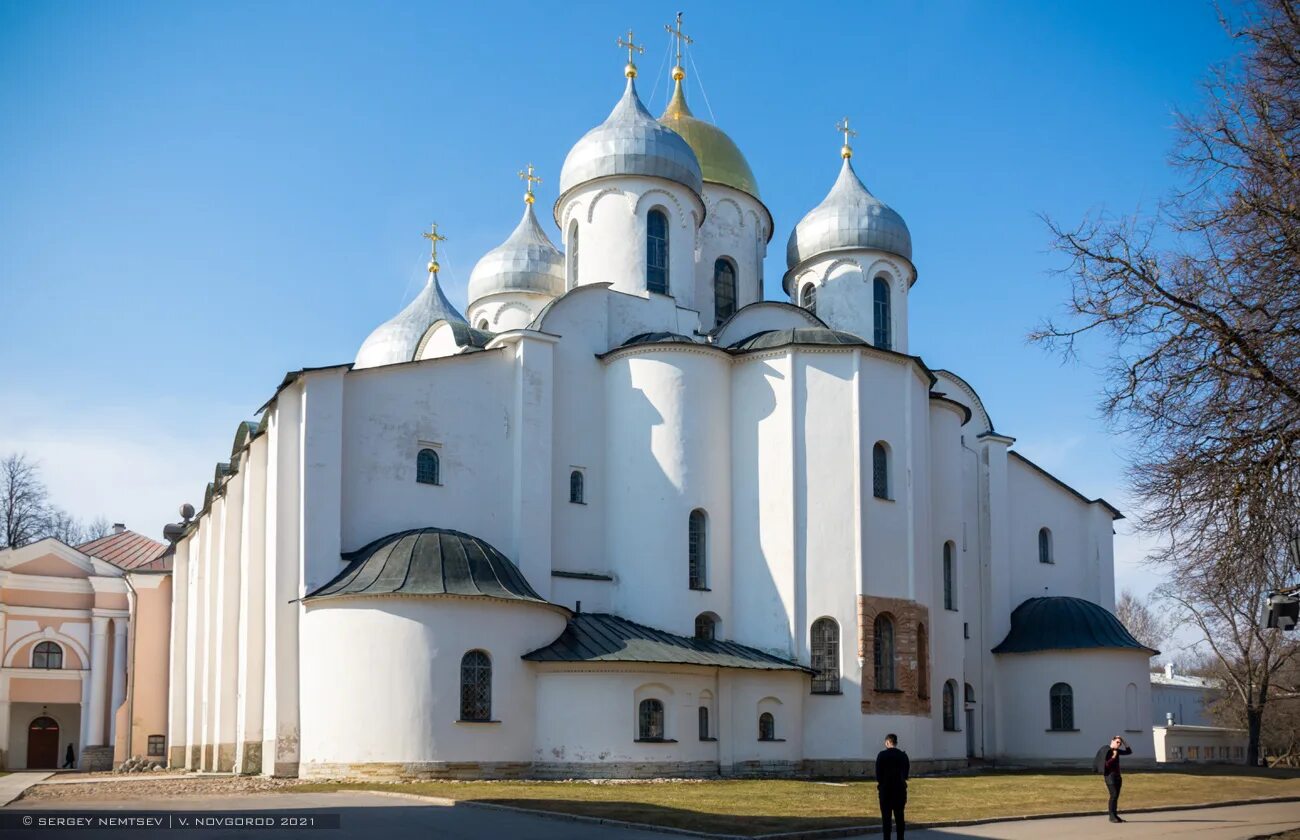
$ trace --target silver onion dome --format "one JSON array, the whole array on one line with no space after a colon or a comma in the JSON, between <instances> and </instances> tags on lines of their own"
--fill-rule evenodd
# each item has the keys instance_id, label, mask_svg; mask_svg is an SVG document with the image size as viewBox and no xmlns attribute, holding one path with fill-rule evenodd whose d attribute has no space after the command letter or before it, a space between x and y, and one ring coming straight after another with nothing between
<instances>
[{"instance_id":1,"label":"silver onion dome","mask_svg":"<svg viewBox=\"0 0 1300 840\"><path fill-rule=\"evenodd\" d=\"M506 240L481 258L471 272L468 287L468 296L471 303L492 294L503 292L528 292L552 296L563 294L565 280L562 254L551 242L540 226L534 214L532 202L526 202L526 209L518 225Z\"/></svg>"},{"instance_id":2,"label":"silver onion dome","mask_svg":"<svg viewBox=\"0 0 1300 840\"><path fill-rule=\"evenodd\" d=\"M418 296L393 318L375 329L363 343L356 356L354 370L411 361L423 336L430 326L441 320L465 323L465 319L446 298L439 285L436 272L430 272L428 281Z\"/></svg>"},{"instance_id":3,"label":"silver onion dome","mask_svg":"<svg viewBox=\"0 0 1300 840\"><path fill-rule=\"evenodd\" d=\"M825 199L796 225L787 245L787 263L790 270L804 261L827 252L846 249L875 249L898 255L911 261L912 249L910 233L902 217L894 210L870 193L857 176L847 155L838 178Z\"/></svg>"},{"instance_id":4,"label":"silver onion dome","mask_svg":"<svg viewBox=\"0 0 1300 840\"><path fill-rule=\"evenodd\" d=\"M658 177L677 182L700 194L703 184L700 164L690 146L679 134L657 121L646 109L637 95L633 78L628 78L625 92L606 120L583 136L567 155L561 171L559 187L561 196L579 185L598 178L623 175Z\"/></svg>"}]
</instances>

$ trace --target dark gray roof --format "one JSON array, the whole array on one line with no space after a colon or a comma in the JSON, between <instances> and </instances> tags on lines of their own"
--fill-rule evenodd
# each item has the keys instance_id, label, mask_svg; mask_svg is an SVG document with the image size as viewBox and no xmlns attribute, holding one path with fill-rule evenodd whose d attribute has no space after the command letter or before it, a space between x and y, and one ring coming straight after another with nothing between
<instances>
[{"instance_id":1,"label":"dark gray roof","mask_svg":"<svg viewBox=\"0 0 1300 840\"><path fill-rule=\"evenodd\" d=\"M395 533L377 540L356 551L341 555L350 564L332 580L305 596L303 600L345 596L408 595L458 595L546 603L531 587L517 567L490 544L462 532L438 528L422 528Z\"/></svg>"},{"instance_id":2,"label":"dark gray roof","mask_svg":"<svg viewBox=\"0 0 1300 840\"><path fill-rule=\"evenodd\" d=\"M1075 597L1052 596L1031 598L1023 602L1012 612L1010 630L1007 636L992 652L996 654L1033 652L1051 650L1114 648L1139 650L1154 654L1159 653L1137 641L1113 614L1095 603Z\"/></svg>"},{"instance_id":3,"label":"dark gray roof","mask_svg":"<svg viewBox=\"0 0 1300 840\"><path fill-rule=\"evenodd\" d=\"M739 351L770 349L796 344L819 345L845 345L868 346L867 342L857 336L847 332L833 330L828 328L812 327L762 331L730 345L729 349Z\"/></svg>"},{"instance_id":4,"label":"dark gray roof","mask_svg":"<svg viewBox=\"0 0 1300 840\"><path fill-rule=\"evenodd\" d=\"M682 344L698 344L687 336L670 332L647 332L635 335L624 342L620 347L628 347L647 344L675 343Z\"/></svg>"},{"instance_id":5,"label":"dark gray roof","mask_svg":"<svg viewBox=\"0 0 1300 840\"><path fill-rule=\"evenodd\" d=\"M561 636L549 645L525 654L522 659L543 662L625 662L679 664L766 670L782 670L811 671L797 663L734 642L690 638L658 630L608 613L579 613L573 615Z\"/></svg>"}]
</instances>

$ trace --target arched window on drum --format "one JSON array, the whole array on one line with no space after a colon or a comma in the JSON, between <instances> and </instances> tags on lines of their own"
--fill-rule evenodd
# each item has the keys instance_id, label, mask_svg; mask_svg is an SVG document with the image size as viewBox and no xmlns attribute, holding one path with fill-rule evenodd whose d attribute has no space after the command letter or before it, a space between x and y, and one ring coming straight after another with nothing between
<instances>
[{"instance_id":1,"label":"arched window on drum","mask_svg":"<svg viewBox=\"0 0 1300 840\"><path fill-rule=\"evenodd\" d=\"M669 230L668 217L664 211L656 208L649 211L647 218L647 256L646 271L647 289L652 292L668 295L669 285Z\"/></svg>"},{"instance_id":2,"label":"arched window on drum","mask_svg":"<svg viewBox=\"0 0 1300 840\"><path fill-rule=\"evenodd\" d=\"M728 258L720 258L715 261L714 272L715 324L720 325L735 314L737 306L737 276L734 264Z\"/></svg>"}]
</instances>

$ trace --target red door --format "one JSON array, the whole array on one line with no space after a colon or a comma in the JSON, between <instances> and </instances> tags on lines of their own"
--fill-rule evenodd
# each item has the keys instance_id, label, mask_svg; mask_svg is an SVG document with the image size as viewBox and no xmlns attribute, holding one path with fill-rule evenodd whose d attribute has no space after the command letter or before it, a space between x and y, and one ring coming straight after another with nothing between
<instances>
[{"instance_id":1,"label":"red door","mask_svg":"<svg viewBox=\"0 0 1300 840\"><path fill-rule=\"evenodd\" d=\"M43 716L35 719L29 726L26 768L31 769L58 769L59 724L51 718Z\"/></svg>"}]
</instances>

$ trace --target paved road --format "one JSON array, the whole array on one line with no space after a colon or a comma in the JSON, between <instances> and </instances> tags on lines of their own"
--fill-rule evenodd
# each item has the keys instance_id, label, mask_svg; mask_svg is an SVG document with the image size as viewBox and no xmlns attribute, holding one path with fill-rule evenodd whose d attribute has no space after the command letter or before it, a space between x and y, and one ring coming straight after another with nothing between
<instances>
[{"instance_id":1,"label":"paved road","mask_svg":"<svg viewBox=\"0 0 1300 840\"><path fill-rule=\"evenodd\" d=\"M1006 822L964 828L934 829L907 833L909 840L957 840L961 838L995 838L999 840L1022 840L1046 838L1061 840L1112 838L1119 840L1153 840L1157 838L1189 838L1193 840L1244 840L1300 827L1300 802L1292 802L1128 815L1124 824L1110 824L1104 815L1056 819ZM880 840L880 834L862 836Z\"/></svg>"},{"instance_id":2,"label":"paved road","mask_svg":"<svg viewBox=\"0 0 1300 840\"><path fill-rule=\"evenodd\" d=\"M361 792L172 797L165 802L172 815L188 812L251 812L271 810L288 814L339 814L342 822L339 830L277 829L251 831L217 827L174 832L132 828L76 831L54 828L0 830L0 840L36 838L51 840L66 838L146 840L174 837L190 840L224 840L253 837L262 840L390 840L409 837L463 840L506 838L524 840L667 840L675 835L632 830L452 804L446 805ZM1125 840L1153 840L1157 838L1190 838L1194 840L1242 840L1300 827L1300 802L1131 815L1127 824L1110 825L1104 816L1008 822L969 827L908 832L911 840L960 840L964 838L997 840L1121 838ZM87 812L158 811L159 800L78 803L66 800L24 800L0 810L0 821ZM881 838L878 833L861 839Z\"/></svg>"}]
</instances>

